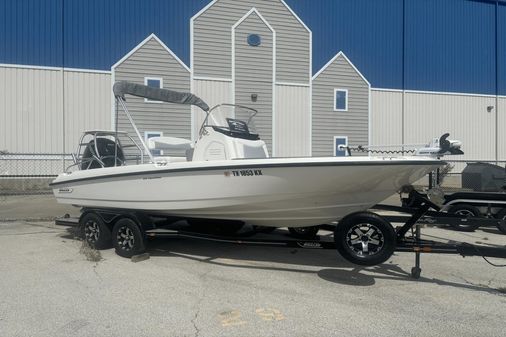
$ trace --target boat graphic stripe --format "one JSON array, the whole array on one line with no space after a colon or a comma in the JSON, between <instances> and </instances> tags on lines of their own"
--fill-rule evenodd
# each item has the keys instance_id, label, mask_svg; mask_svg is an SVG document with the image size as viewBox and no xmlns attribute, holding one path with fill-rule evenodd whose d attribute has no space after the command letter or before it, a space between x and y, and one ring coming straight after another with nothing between
<instances>
[{"instance_id":1,"label":"boat graphic stripe","mask_svg":"<svg viewBox=\"0 0 506 337\"><path fill-rule=\"evenodd\" d=\"M253 163L246 165L230 165L203 167L180 168L159 170L151 170L135 172L130 172L73 179L60 182L53 182L48 185L52 187L69 185L78 182L115 178L131 176L153 175L157 175L169 173L208 171L244 169L283 168L312 167L352 166L429 166L434 165L441 166L446 164L446 162L437 160L429 161L392 161L362 162L358 161L354 162L322 162L290 163Z\"/></svg>"}]
</instances>

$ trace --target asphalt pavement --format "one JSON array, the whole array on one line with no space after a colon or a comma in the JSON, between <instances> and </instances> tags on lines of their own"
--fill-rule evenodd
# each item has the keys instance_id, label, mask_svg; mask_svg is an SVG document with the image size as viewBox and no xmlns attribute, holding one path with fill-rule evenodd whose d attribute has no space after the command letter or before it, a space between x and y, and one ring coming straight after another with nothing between
<instances>
[{"instance_id":1,"label":"asphalt pavement","mask_svg":"<svg viewBox=\"0 0 506 337\"><path fill-rule=\"evenodd\" d=\"M452 255L422 255L422 278L414 281L409 275L415 256L407 253L396 254L386 263L377 267L359 268L346 262L333 250L307 250L287 248L240 246L231 244L179 239L157 240L149 242L150 259L135 263L116 255L112 249L100 251L99 261L93 261L68 229L55 226L52 221L0 221L0 245L2 253L0 260L0 336L323 336L504 336L506 309L506 268L494 268L479 257L464 258ZM493 228L464 233L438 228L426 228L425 232L428 239L464 241L499 246L506 245L506 237ZM504 260L490 259L496 263L506 264Z\"/></svg>"}]
</instances>

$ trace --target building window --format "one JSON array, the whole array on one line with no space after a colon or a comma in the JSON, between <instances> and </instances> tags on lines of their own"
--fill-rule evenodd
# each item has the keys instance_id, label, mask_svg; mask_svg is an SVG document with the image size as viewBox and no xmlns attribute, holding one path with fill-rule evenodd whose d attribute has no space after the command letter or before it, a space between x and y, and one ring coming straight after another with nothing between
<instances>
[{"instance_id":1,"label":"building window","mask_svg":"<svg viewBox=\"0 0 506 337\"><path fill-rule=\"evenodd\" d=\"M334 89L334 111L348 111L348 90L346 89Z\"/></svg>"},{"instance_id":2,"label":"building window","mask_svg":"<svg viewBox=\"0 0 506 337\"><path fill-rule=\"evenodd\" d=\"M346 136L334 136L334 156L339 157L343 157L348 155L347 149L342 147L347 147L348 145L348 137Z\"/></svg>"},{"instance_id":3,"label":"building window","mask_svg":"<svg viewBox=\"0 0 506 337\"><path fill-rule=\"evenodd\" d=\"M261 36L257 34L249 34L247 37L247 43L251 46L259 46L261 43Z\"/></svg>"},{"instance_id":4,"label":"building window","mask_svg":"<svg viewBox=\"0 0 506 337\"><path fill-rule=\"evenodd\" d=\"M163 79L160 77L145 77L144 80L144 84L147 86L155 88L163 88ZM154 103L164 103L161 101L151 100L146 98L144 100L145 102Z\"/></svg>"},{"instance_id":5,"label":"building window","mask_svg":"<svg viewBox=\"0 0 506 337\"><path fill-rule=\"evenodd\" d=\"M148 143L149 138L156 137L161 137L163 136L163 132L153 131L145 131L144 134L144 140L147 145ZM162 150L152 149L150 151L153 156L159 156L163 155L163 151Z\"/></svg>"}]
</instances>

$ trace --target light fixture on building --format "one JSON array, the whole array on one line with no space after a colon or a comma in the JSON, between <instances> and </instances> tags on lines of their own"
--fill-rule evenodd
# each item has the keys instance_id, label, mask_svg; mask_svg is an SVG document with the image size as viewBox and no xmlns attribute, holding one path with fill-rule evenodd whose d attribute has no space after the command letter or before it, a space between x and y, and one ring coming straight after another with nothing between
<instances>
[{"instance_id":1,"label":"light fixture on building","mask_svg":"<svg viewBox=\"0 0 506 337\"><path fill-rule=\"evenodd\" d=\"M256 94L251 94L251 100L252 102L256 102L258 97L258 95Z\"/></svg>"},{"instance_id":2,"label":"light fixture on building","mask_svg":"<svg viewBox=\"0 0 506 337\"><path fill-rule=\"evenodd\" d=\"M494 108L494 106L490 105L491 106L487 106L487 112L491 112Z\"/></svg>"}]
</instances>

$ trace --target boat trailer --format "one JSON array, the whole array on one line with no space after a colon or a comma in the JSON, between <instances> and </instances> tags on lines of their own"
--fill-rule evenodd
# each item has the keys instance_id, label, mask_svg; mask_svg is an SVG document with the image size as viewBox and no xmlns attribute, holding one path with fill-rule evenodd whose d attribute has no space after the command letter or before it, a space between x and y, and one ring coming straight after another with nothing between
<instances>
[{"instance_id":1,"label":"boat trailer","mask_svg":"<svg viewBox=\"0 0 506 337\"><path fill-rule=\"evenodd\" d=\"M240 232L234 235L223 235L193 231L184 226L175 227L169 225L157 226L153 216L134 211L111 209L83 209L81 218L65 217L57 218L55 224L65 226L76 226L83 225L83 217L93 218L111 226L123 222L129 225L129 230L135 232L137 227L142 238L141 245L129 253L121 250L121 245L126 245L128 241L115 242L115 234L119 241L121 236L125 236L126 232L120 232L114 229L109 235L118 254L125 257L130 257L144 253L145 247L144 239L151 238L183 238L237 244L299 248L310 249L337 249L346 260L355 264L367 266L377 265L386 261L395 252L410 252L415 254L415 264L411 270L411 276L416 279L420 278L421 272L421 253L446 254L457 254L463 256L482 256L486 261L486 257L506 258L506 247L492 247L461 242L446 243L421 239L421 227L425 224L433 225L478 222L482 225L497 225L497 221L506 221L502 219L471 218L439 211L440 207L433 203L425 196L411 189L407 198L402 198L403 206L381 205L375 205L372 211L378 210L402 213L402 215L381 215L371 212L359 212L351 214L342 219L338 225L323 225L319 228L334 232L334 238L329 235L323 235L308 239L295 238L284 234L275 233L269 234L260 234L253 229ZM380 234L385 237L385 245L386 253L378 259L364 259L363 252L350 250L344 243L351 241L337 229L343 227L342 223L346 223L350 231L363 221L364 218L380 221L377 225L384 223L393 230L390 238L387 230ZM84 234L86 238L97 233L92 231ZM391 223L398 223L402 225L394 229ZM172 223L185 219L172 218ZM368 247L361 240L358 246Z\"/></svg>"}]
</instances>

